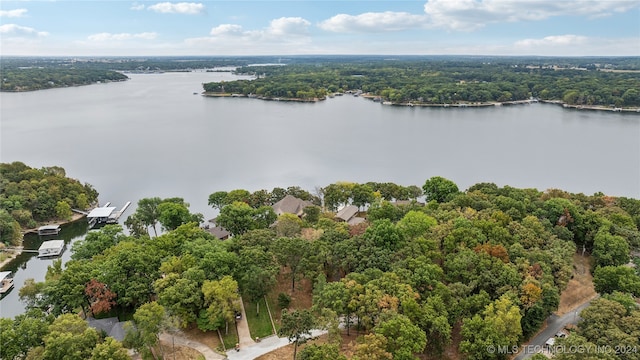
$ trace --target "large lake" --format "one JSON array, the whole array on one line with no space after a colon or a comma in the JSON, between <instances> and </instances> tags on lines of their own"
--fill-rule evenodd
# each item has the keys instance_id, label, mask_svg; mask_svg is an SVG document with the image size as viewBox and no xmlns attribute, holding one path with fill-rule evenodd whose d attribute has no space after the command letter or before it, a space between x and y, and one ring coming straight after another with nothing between
<instances>
[{"instance_id":1,"label":"large lake","mask_svg":"<svg viewBox=\"0 0 640 360\"><path fill-rule=\"evenodd\" d=\"M1 162L21 161L32 167L63 166L69 176L91 184L100 192L100 200L120 207L127 201L135 202L144 197L182 197L191 204L191 211L203 213L206 220L216 214L207 204L208 195L216 191L243 188L251 191L296 185L310 191L337 181L367 182L376 181L421 186L427 178L438 175L454 180L462 190L478 182L493 182L500 186L555 188L590 194L600 191L610 195L640 198L640 116L636 114L572 110L553 105L540 104L479 108L429 108L385 106L359 97L343 96L316 103L293 103L241 98L211 98L193 95L202 91L201 83L234 79L230 73L193 72L189 73L131 74L130 81L33 92L0 94ZM15 289L0 305L0 316L14 316L3 305L18 293ZM41 280L45 274L29 267L23 272Z\"/></svg>"}]
</instances>

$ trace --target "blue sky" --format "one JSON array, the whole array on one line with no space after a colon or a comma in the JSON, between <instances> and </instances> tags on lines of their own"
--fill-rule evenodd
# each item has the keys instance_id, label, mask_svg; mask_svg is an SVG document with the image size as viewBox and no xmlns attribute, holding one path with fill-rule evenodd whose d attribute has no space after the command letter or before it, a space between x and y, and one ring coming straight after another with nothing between
<instances>
[{"instance_id":1,"label":"blue sky","mask_svg":"<svg viewBox=\"0 0 640 360\"><path fill-rule=\"evenodd\" d=\"M290 0L286 1L115 1L66 0L22 1L1 0L0 5L0 55L136 56L169 55L268 55L319 54L403 54L428 55L437 54L494 55L595 56L640 56L640 0L472 0L362 1L355 0L325 1Z\"/></svg>"}]
</instances>

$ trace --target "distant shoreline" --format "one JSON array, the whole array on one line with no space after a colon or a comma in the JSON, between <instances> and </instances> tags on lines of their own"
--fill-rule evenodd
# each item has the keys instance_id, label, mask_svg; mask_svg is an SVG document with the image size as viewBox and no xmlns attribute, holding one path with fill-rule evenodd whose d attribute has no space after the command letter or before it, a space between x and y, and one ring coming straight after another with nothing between
<instances>
[{"instance_id":1,"label":"distant shoreline","mask_svg":"<svg viewBox=\"0 0 640 360\"><path fill-rule=\"evenodd\" d=\"M461 103L445 104L434 104L407 102L398 103L380 100L378 96L367 94L363 94L359 96L384 105L394 106L423 107L446 108L480 108L519 105L525 105L535 103L542 103L558 105L568 109L630 113L640 113L640 108L621 108L591 105L570 105L558 100L521 100L502 102ZM214 97L251 98L260 100L273 101L306 102L313 103L325 100L334 96L322 98L305 99L299 98L291 98L267 97L252 95L225 93L218 93L204 92L200 95L207 97Z\"/></svg>"}]
</instances>

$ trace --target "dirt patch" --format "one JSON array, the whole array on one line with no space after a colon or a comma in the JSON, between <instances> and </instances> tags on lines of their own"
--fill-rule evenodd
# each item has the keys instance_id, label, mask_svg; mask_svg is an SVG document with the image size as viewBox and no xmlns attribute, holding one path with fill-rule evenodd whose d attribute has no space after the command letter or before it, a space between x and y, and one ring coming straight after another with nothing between
<instances>
[{"instance_id":1,"label":"dirt patch","mask_svg":"<svg viewBox=\"0 0 640 360\"><path fill-rule=\"evenodd\" d=\"M205 345L214 350L220 347L221 343L218 335L216 331L212 331L204 332L196 327L195 325L191 325L191 326L183 331L184 337L201 343Z\"/></svg>"},{"instance_id":2,"label":"dirt patch","mask_svg":"<svg viewBox=\"0 0 640 360\"><path fill-rule=\"evenodd\" d=\"M591 273L592 257L587 255L583 256L579 254L574 254L573 259L574 263L572 279L568 283L566 289L561 293L559 306L556 314L560 316L569 312L578 306L597 295L593 283L593 277Z\"/></svg>"},{"instance_id":3,"label":"dirt patch","mask_svg":"<svg viewBox=\"0 0 640 360\"><path fill-rule=\"evenodd\" d=\"M306 278L301 278L296 281L294 291L292 291L291 284L291 278L288 269L280 272L277 277L277 282L274 288L268 296L270 304L272 304L271 309L273 319L276 324L279 324L281 317L281 309L277 306L278 302L277 300L280 293L288 294L291 298L291 302L288 308L295 309L309 309L312 305L312 284L310 280Z\"/></svg>"},{"instance_id":4,"label":"dirt patch","mask_svg":"<svg viewBox=\"0 0 640 360\"><path fill-rule=\"evenodd\" d=\"M164 359L186 360L204 359L203 355L198 351L194 349L188 347L176 345L175 347L170 343L160 342L163 348L164 354Z\"/></svg>"}]
</instances>

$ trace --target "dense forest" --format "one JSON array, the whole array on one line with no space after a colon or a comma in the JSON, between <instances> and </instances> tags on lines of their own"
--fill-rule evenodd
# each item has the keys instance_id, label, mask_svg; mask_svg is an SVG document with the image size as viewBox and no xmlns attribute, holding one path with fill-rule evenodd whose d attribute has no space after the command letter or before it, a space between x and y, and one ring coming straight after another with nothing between
<instances>
[{"instance_id":1,"label":"dense forest","mask_svg":"<svg viewBox=\"0 0 640 360\"><path fill-rule=\"evenodd\" d=\"M299 359L347 359L347 355L339 353L345 333L358 336L348 355L350 359L442 359L451 349L467 359L507 359L509 354L487 351L487 346L510 348L523 343L539 330L547 316L558 309L562 294L574 274L574 257L586 256L593 261L594 289L603 296L582 312L583 321L562 343L584 346L621 345L640 351L640 311L635 303L640 294L640 268L629 266L640 243L640 200L601 194L575 194L556 189L544 191L481 183L462 191L451 180L433 176L421 186L404 186L391 183L334 183L311 193L296 186L251 192L242 189L216 191L209 196L209 204L220 212L214 225L226 228L233 236L219 241L181 199L146 198L139 201L137 210L127 220L128 236L119 225L109 225L74 244L72 260L63 267L59 262L50 267L44 283L29 282L19 293L32 311L13 319L1 319L0 342L2 359L26 358L33 359L101 359L100 351L121 354L123 345L88 328L77 314L115 315L136 325L129 328L123 344L142 353L145 359L157 356L158 333L177 328L219 332L224 339L231 337L240 295L249 314L264 312L259 305L266 298L275 317L278 334L294 339L295 347L311 327L329 329L328 342L304 347L298 354ZM609 351L588 359L640 359L640 353ZM574 359L573 353L555 355L559 360ZM266 335L258 330L251 337L271 335L269 324ZM73 346L74 355L64 352ZM50 316L38 310L49 309Z\"/></svg>"},{"instance_id":2,"label":"dense forest","mask_svg":"<svg viewBox=\"0 0 640 360\"><path fill-rule=\"evenodd\" d=\"M610 72L606 64L570 65L566 66L545 64L529 59L498 58L491 61L423 60L419 61L391 60L363 63L298 64L283 66L251 66L238 68L236 73L257 75L258 79L204 84L205 91L212 93L231 93L270 98L323 99L328 95L350 91L360 91L392 103L433 104L471 104L527 100L531 98L558 101L571 105L629 107L640 107L640 72Z\"/></svg>"},{"instance_id":3,"label":"dense forest","mask_svg":"<svg viewBox=\"0 0 640 360\"><path fill-rule=\"evenodd\" d=\"M72 214L72 209L86 210L97 201L98 193L90 184L82 184L77 180L66 177L65 169L57 166L45 167L38 169L32 168L20 162L0 163L0 243L17 245L22 237L21 228L33 228L44 222L54 220L68 220Z\"/></svg>"},{"instance_id":4,"label":"dense forest","mask_svg":"<svg viewBox=\"0 0 640 360\"><path fill-rule=\"evenodd\" d=\"M591 57L569 58L543 57L437 56L290 56L285 58L272 56L234 57L76 58L0 58L1 91L24 91L123 80L128 77L121 72L190 71L194 69L236 68L236 73L256 75L257 79L204 84L204 90L209 93L238 94L269 98L286 98L307 100L322 99L335 93L358 90L392 103L431 104L481 104L536 99L562 102L569 105L588 106L640 107L640 57Z\"/></svg>"}]
</instances>

